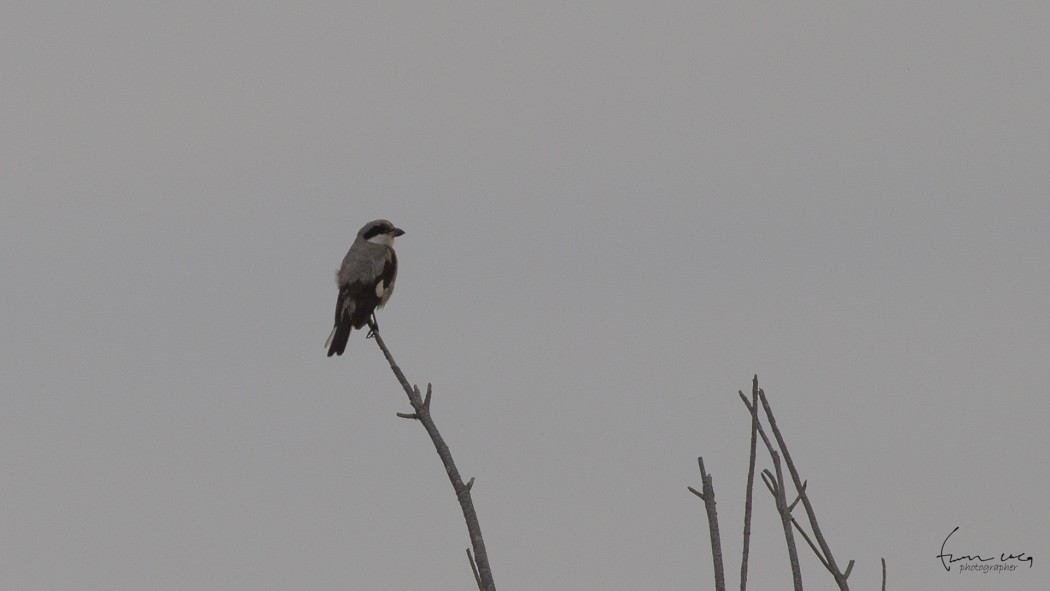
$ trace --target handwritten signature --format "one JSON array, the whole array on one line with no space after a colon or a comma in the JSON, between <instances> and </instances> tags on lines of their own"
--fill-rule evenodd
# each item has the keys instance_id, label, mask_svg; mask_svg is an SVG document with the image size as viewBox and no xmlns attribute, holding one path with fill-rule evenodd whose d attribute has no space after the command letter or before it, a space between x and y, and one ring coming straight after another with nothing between
<instances>
[{"instance_id":1,"label":"handwritten signature","mask_svg":"<svg viewBox=\"0 0 1050 591\"><path fill-rule=\"evenodd\" d=\"M997 557L993 555L988 557L984 557L978 554L970 555L961 555L957 557L950 553L945 553L945 547L949 538L961 528L957 525L948 535L942 543L941 549L941 553L936 557L940 559L946 571L951 571L950 564L960 561L979 562L989 562L997 559L1001 562L1017 561L1018 562L1028 562L1031 569L1033 562L1033 557L1027 556L1025 552L1018 554L1012 554L1002 553Z\"/></svg>"}]
</instances>

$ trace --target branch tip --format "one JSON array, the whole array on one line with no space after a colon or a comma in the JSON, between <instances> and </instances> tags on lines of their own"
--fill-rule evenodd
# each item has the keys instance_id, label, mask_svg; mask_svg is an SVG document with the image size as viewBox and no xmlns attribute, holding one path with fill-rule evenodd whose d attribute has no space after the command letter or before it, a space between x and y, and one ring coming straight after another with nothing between
<instances>
[{"instance_id":1,"label":"branch tip","mask_svg":"<svg viewBox=\"0 0 1050 591\"><path fill-rule=\"evenodd\" d=\"M760 475L763 481L767 486L767 487L774 496L776 496L779 489L778 483L776 477L768 469L764 469Z\"/></svg>"}]
</instances>

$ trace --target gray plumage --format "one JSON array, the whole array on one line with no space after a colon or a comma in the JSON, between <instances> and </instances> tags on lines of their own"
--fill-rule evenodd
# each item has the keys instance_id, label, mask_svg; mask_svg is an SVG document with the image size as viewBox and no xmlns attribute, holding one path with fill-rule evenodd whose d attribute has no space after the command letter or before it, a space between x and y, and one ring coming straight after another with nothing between
<instances>
[{"instance_id":1,"label":"gray plumage","mask_svg":"<svg viewBox=\"0 0 1050 591\"><path fill-rule=\"evenodd\" d=\"M385 219L371 221L361 228L337 272L336 281L339 288L334 326L325 345L328 349L328 356L340 355L344 352L352 329L361 329L366 325L376 309L382 307L389 299L392 293L397 273L397 258L393 248L394 238L405 233Z\"/></svg>"}]
</instances>

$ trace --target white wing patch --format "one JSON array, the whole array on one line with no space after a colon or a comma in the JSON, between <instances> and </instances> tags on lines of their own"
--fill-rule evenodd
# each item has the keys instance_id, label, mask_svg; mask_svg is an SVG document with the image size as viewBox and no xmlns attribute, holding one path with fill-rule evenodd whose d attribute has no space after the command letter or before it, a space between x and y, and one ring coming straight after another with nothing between
<instances>
[{"instance_id":1,"label":"white wing patch","mask_svg":"<svg viewBox=\"0 0 1050 591\"><path fill-rule=\"evenodd\" d=\"M387 285L385 280L381 280L376 283L375 292L378 299L382 302L387 289Z\"/></svg>"}]
</instances>

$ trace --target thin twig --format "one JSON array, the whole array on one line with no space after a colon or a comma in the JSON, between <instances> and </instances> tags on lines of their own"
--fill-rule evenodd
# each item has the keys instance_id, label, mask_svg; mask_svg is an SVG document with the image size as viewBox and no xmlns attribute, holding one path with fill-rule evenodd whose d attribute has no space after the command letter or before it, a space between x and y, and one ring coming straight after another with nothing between
<instances>
[{"instance_id":1,"label":"thin twig","mask_svg":"<svg viewBox=\"0 0 1050 591\"><path fill-rule=\"evenodd\" d=\"M469 547L466 551L471 568L475 578L476 584L478 585L479 591L484 591L476 563Z\"/></svg>"},{"instance_id":2,"label":"thin twig","mask_svg":"<svg viewBox=\"0 0 1050 591\"><path fill-rule=\"evenodd\" d=\"M882 585L881 587L882 591L886 591L886 561L884 557L881 558L882 572Z\"/></svg>"},{"instance_id":3,"label":"thin twig","mask_svg":"<svg viewBox=\"0 0 1050 591\"><path fill-rule=\"evenodd\" d=\"M764 469L761 473L761 478L774 499L778 496L778 486L775 480L775 476L767 469Z\"/></svg>"},{"instance_id":4,"label":"thin twig","mask_svg":"<svg viewBox=\"0 0 1050 591\"><path fill-rule=\"evenodd\" d=\"M477 564L477 575L480 581L479 588L483 591L496 591L480 526L470 493L470 488L463 482L449 449L439 432L431 416L429 407L431 388L429 383L425 402L418 388L411 386L386 346L373 320L369 320L369 326L376 342L390 365L393 372L406 393L416 416L427 432L431 439L448 475L461 507L466 523Z\"/></svg>"},{"instance_id":5,"label":"thin twig","mask_svg":"<svg viewBox=\"0 0 1050 591\"><path fill-rule=\"evenodd\" d=\"M791 520L796 529L802 536L824 567L828 569L828 564L818 548L814 544L812 540L802 528L796 519L792 516Z\"/></svg>"},{"instance_id":6,"label":"thin twig","mask_svg":"<svg viewBox=\"0 0 1050 591\"><path fill-rule=\"evenodd\" d=\"M846 575L840 571L824 538L816 519L815 512L809 499L802 481L790 455L782 435L779 430L764 391L759 389L759 398L765 411L768 422L783 454L795 487L799 492L804 507L808 516L811 528L824 557L829 571L842 591L848 591L848 586Z\"/></svg>"}]
</instances>

